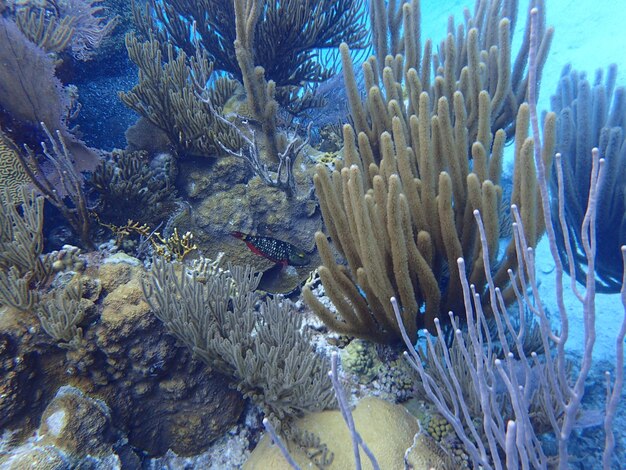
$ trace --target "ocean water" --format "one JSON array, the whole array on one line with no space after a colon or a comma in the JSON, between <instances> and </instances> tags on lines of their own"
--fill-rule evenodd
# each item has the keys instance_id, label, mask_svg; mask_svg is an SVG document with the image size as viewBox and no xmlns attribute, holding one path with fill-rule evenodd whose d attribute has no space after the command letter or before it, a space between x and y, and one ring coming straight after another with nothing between
<instances>
[{"instance_id":1,"label":"ocean water","mask_svg":"<svg viewBox=\"0 0 626 470\"><path fill-rule=\"evenodd\" d=\"M71 0L76 4L104 7L93 15L119 13L117 30L90 63L61 54L49 56L60 84L75 85L82 108L70 121L64 138L80 140L80 151L69 145L79 184L84 184L91 243L84 242L56 204L47 202L42 212L42 255L57 250L46 260L57 263L54 273L40 282L26 273L20 273L38 297L26 309L0 305L0 410L0 470L86 468L179 469L291 468L279 458L258 461L249 458L255 447L268 447L262 420L268 409L258 405L265 386L209 376L203 352L188 353L190 339L156 311L163 307L147 287L153 255L168 254L167 264L183 257L188 265L201 254L227 262L249 266L264 273L249 310L257 320L269 311L267 299L289 297L307 340L326 365L331 352L338 351L344 364L339 373L350 405L372 395L391 403L403 402L421 388L414 385L398 392L398 375L403 373L417 384L419 376L396 365L403 347L376 346L355 340L362 361L375 364L367 367L355 363L342 343L350 340L327 329L303 300L302 287L321 262L314 245L315 231L325 229L312 183L313 167L326 154L335 159L340 147L312 121L311 157L297 159L298 181L295 196L287 187L269 189L241 159L212 159L190 151L178 160L176 146L155 130L135 127L138 115L122 102L117 92L129 92L137 83L137 66L128 58L120 38L134 27L125 1L104 0L100 2ZM626 0L547 0L547 25L556 29L541 79L538 112L548 111L564 67L569 64L592 80L596 71L617 64L616 86L626 87ZM619 348L617 340L626 312L620 293L595 293L595 343L584 408L591 411L604 410L605 370L614 378ZM35 149L42 173L59 189L54 167L35 146L45 137L32 120L26 124L0 99L0 127L11 143L2 153L23 152L23 144ZM574 373L579 369L586 342L585 311L566 272L563 279L563 307L569 321L569 337L565 347ZM568 469L604 468L601 459L605 436L600 422L591 416L592 425L574 429ZM560 330L555 265L545 235L536 248L537 297ZM422 38L443 39L449 15L460 21L466 1L421 0ZM134 200L121 190L113 195L114 175L99 186L90 174L99 161L113 162L107 171L122 175L122 149L147 151L127 167L143 187ZM64 301L82 303L73 326L71 315L60 316L71 337L58 339L44 325L36 303L47 302L77 278L82 285L79 297L48 303L48 312L77 312ZM384 440L397 431L382 426L388 415L406 435L404 417L377 410L360 414L364 436L380 440L401 456L411 443ZM626 468L626 401L622 399L615 416L616 456L606 468ZM386 461L380 468L460 468L463 459L435 461L411 467L400 457ZM402 407L428 424L437 411L422 394ZM0 231L0 264L6 280L11 268L10 247L20 241ZM58 11L65 2L4 1L0 14L10 18L10 10L30 3ZM447 454L468 455L450 429L438 444ZM342 84L335 87L335 107L324 112L348 122ZM0 62L0 93L7 93L12 80L26 82L28 77L7 73L9 62ZM522 0L512 48L516 51L522 38L528 2ZM319 424L324 440L348 433L338 417L338 424ZM278 130L291 137L298 123L302 140L305 121L282 119ZM54 189L71 215L82 209L61 190ZM262 327L257 325L241 342L252 352ZM229 105L242 114L245 91L239 87ZM546 432L540 440L547 454L556 454L556 441ZM97 161L84 168L77 165L84 146ZM506 145L504 173L512 168L514 145ZM257 124L253 117L238 119L238 126L249 132ZM315 295L331 309L330 300L316 280ZM185 305L187 291L171 291L173 302ZM356 468L348 457L348 464L320 465L316 468ZM373 419L380 420L381 435L369 434ZM335 452L351 454L351 444L344 444ZM9 187L13 173L4 172L3 186ZM625 176L626 151L617 168ZM234 297L232 284L223 284L223 292ZM222 309L235 312L234 302L227 300ZM335 426L343 430L325 435L323 431ZM173 239L188 232L194 239ZM245 322L228 324L244 330ZM148 197L169 192L170 197ZM4 290L17 290L15 282ZM437 279L442 288L449 280ZM523 468L517 462L507 468ZM357 285L363 299L368 295ZM575 287L584 296L584 286ZM61 142L55 152L63 153ZM0 39L2 49L9 43Z\"/></svg>"}]
</instances>

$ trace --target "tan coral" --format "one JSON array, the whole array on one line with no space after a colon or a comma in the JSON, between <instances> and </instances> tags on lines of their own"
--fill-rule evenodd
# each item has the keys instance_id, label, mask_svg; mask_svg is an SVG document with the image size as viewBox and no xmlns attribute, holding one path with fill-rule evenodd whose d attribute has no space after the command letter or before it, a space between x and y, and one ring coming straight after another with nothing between
<instances>
[{"instance_id":1,"label":"tan coral","mask_svg":"<svg viewBox=\"0 0 626 470\"><path fill-rule=\"evenodd\" d=\"M419 430L417 420L413 417L400 405L394 405L374 397L368 397L361 400L353 411L354 422L359 433L375 455L381 469L397 469L404 468L403 455L411 445L414 436ZM339 410L334 410L310 414L297 421L295 425L299 428L316 434L334 455L332 464L325 468L329 470L350 469L354 468L354 456L349 432ZM264 470L270 468L274 470L286 470L291 468L276 446L270 444L270 440L266 434L243 467L246 470ZM303 468L312 468L311 460L292 443L288 443L289 449L298 464ZM361 452L363 469L372 469L371 465L365 454Z\"/></svg>"}]
</instances>

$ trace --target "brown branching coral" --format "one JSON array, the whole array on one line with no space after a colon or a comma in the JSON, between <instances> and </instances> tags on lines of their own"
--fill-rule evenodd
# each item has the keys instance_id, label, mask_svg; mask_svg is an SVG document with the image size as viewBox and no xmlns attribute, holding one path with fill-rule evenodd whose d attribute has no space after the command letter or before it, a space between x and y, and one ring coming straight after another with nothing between
<instances>
[{"instance_id":1,"label":"brown branching coral","mask_svg":"<svg viewBox=\"0 0 626 470\"><path fill-rule=\"evenodd\" d=\"M280 420L299 416L306 412L329 408L335 400L324 360L312 351L306 332L301 332L301 317L292 313L287 300L276 298L261 302L260 313L254 308L259 299L254 292L260 278L249 269L231 268L227 270L215 269L199 273L188 271L185 267L156 259L153 265L149 281L143 286L145 296L153 311L177 339L187 346L210 367L232 377L238 390L264 409L266 415Z\"/></svg>"},{"instance_id":2,"label":"brown branching coral","mask_svg":"<svg viewBox=\"0 0 626 470\"><path fill-rule=\"evenodd\" d=\"M42 257L43 245L43 199L23 188L18 193L12 194L5 188L0 195L0 303L12 306L20 310L28 310L32 308L37 298L36 293L31 289L38 284L45 281L50 273L50 264Z\"/></svg>"},{"instance_id":3,"label":"brown branching coral","mask_svg":"<svg viewBox=\"0 0 626 470\"><path fill-rule=\"evenodd\" d=\"M36 305L35 310L45 332L52 338L59 343L59 346L67 349L78 348L83 340L82 329L78 326L84 318L84 307L81 303L82 293L82 287L79 281L71 283L48 294L48 296L40 300Z\"/></svg>"},{"instance_id":4,"label":"brown branching coral","mask_svg":"<svg viewBox=\"0 0 626 470\"><path fill-rule=\"evenodd\" d=\"M295 194L296 186L293 171L293 164L306 143L295 136L282 139L277 130L276 119L278 104L274 99L275 86L273 82L266 82L262 68L254 66L251 48L255 23L248 17L242 1L242 7L237 10L243 16L238 30L237 49L244 75L244 85L247 92L247 116L243 117L236 112L225 113L226 107L232 104L231 98L239 86L236 81L223 77L211 81L213 65L205 51L196 50L194 57L189 57L181 50L176 51L172 44L167 44L167 58L163 57L160 44L154 39L141 44L132 33L125 38L130 58L140 67L140 82L128 93L120 93L121 100L166 133L171 143L175 145L179 154L190 154L214 157L229 155L243 159L266 184L281 189L289 195ZM264 160L277 165L275 178L271 175ZM260 127L261 139L257 139L256 134ZM265 150L262 158L260 148Z\"/></svg>"},{"instance_id":5,"label":"brown branching coral","mask_svg":"<svg viewBox=\"0 0 626 470\"><path fill-rule=\"evenodd\" d=\"M272 80L281 91L280 95L288 101L292 90L299 89L307 83L324 81L333 73L318 60L319 51L336 48L342 41L354 48L365 47L366 32L362 0L313 0L304 4L299 0L291 0L279 2L260 0L256 2L260 10L259 21L255 28L256 39L252 51L255 64L264 68L268 80ZM168 40L191 56L198 45L211 53L217 70L228 72L238 79L242 79L244 71L240 70L234 44L237 35L235 21L235 4L230 0L172 0L164 2L150 0L144 10L139 4L134 4L135 16L138 27L145 37L155 37L165 44ZM199 37L199 42L194 44L193 37Z\"/></svg>"},{"instance_id":6,"label":"brown branching coral","mask_svg":"<svg viewBox=\"0 0 626 470\"><path fill-rule=\"evenodd\" d=\"M255 66L255 58L254 49L257 25L262 12L262 4L254 0L235 0L235 21L236 27L235 52L241 72L249 110L252 117L260 126L265 143L265 152L269 161L278 165L275 179L270 176L266 166L262 164L253 129L249 128L250 138L231 125L245 143L245 154L240 150L224 149L230 154L245 159L255 172L267 184L285 191L288 196L294 196L297 190L293 168L296 159L309 140L309 131L305 141L299 141L297 135L289 136L286 142L277 131L277 116L279 105L275 98L276 84L272 79L267 82L264 67Z\"/></svg>"},{"instance_id":7,"label":"brown branching coral","mask_svg":"<svg viewBox=\"0 0 626 470\"><path fill-rule=\"evenodd\" d=\"M53 15L48 15L47 9L29 6L21 9L16 12L16 23L21 31L25 34L28 39L39 47L48 52L55 53L61 52L67 48L74 32L72 17L67 17L59 18Z\"/></svg>"},{"instance_id":8,"label":"brown branching coral","mask_svg":"<svg viewBox=\"0 0 626 470\"><path fill-rule=\"evenodd\" d=\"M432 41L428 38L422 46L420 28L420 0L393 2L397 9L390 12L382 6L383 2L373 2L372 22L374 43L377 54L362 65L368 97L365 103L361 103L361 96L357 89L348 49L342 45L342 58L351 114L357 134L364 131L374 149L374 157L380 159L378 138L383 131L391 132L390 122L381 111L390 107L392 99L396 101L395 107L388 112L392 115L402 114L405 119L425 111L436 115L440 97L445 97L454 123L454 94L459 91L463 95L466 115L465 122L470 144L478 139L487 149L491 139L498 129L506 130L507 139L513 138L513 129L518 107L526 98L527 78L524 74L528 55L529 33L528 20L524 40L512 64L511 35L517 18L516 2L508 0L479 0L473 15L466 11L464 24L456 27L450 17L447 36L434 55ZM541 6L540 31L541 44L539 52L540 73L552 40L553 28L546 28L543 0L532 1L532 6ZM420 109L419 95L423 92L429 93L429 106L428 110ZM485 122L478 119L479 114L489 102L489 114ZM408 95L408 105L403 105L403 92ZM374 93L370 92L372 87L378 90Z\"/></svg>"},{"instance_id":9,"label":"brown branching coral","mask_svg":"<svg viewBox=\"0 0 626 470\"><path fill-rule=\"evenodd\" d=\"M499 207L502 191L499 185L506 132L500 128L492 132L496 111L503 106L499 94L512 95L504 69L509 66L509 22L491 18L490 26L497 23L502 45L499 59L462 68L462 78L457 82L452 75L437 77L433 86L427 85L430 75L421 68L403 67L403 56L387 57L381 78L374 58L364 64L367 93L365 103L361 102L347 48L342 44L345 78L354 126L344 125L344 168L331 174L324 166L318 166L314 181L326 227L335 247L346 259L347 267L337 264L325 235L318 232L316 240L323 264L319 271L326 292L338 310L338 316L324 308L308 289L304 289L305 298L324 322L333 330L381 342L397 342L400 333L388 298L393 296L401 300L403 321L411 338L415 340L417 329L425 327L434 332L434 318L444 318L448 311L463 311L457 263L459 256L467 260L467 275L479 294L484 293L485 283L482 255L472 211L480 210L485 224L491 261L495 263L499 245ZM515 108L516 138L513 194L511 200L520 209L530 247L534 246L543 232L533 161L533 141L528 136L529 111L527 104ZM508 302L514 299L507 270L515 266L515 245L511 242L505 250L493 278ZM555 139L555 116L549 113L545 125L544 161L549 168ZM411 23L416 1L403 4L404 24ZM478 53L479 30L472 28L475 43L470 49ZM493 86L485 84L480 77L496 75ZM408 105L402 98L402 75L408 92ZM422 63L411 53L408 57L420 67ZM493 1L497 19L501 2ZM481 69L485 73L472 72L472 66ZM431 53L426 45L424 58Z\"/></svg>"},{"instance_id":10,"label":"brown branching coral","mask_svg":"<svg viewBox=\"0 0 626 470\"><path fill-rule=\"evenodd\" d=\"M337 264L324 233L315 234L323 265L318 269L326 292L339 311L340 318L322 307L309 290L304 288L305 299L332 330L381 342L392 342L398 339L399 330L385 299L395 296L401 299L405 326L414 339L418 328L433 328L433 320L451 311L460 311L462 299L454 262L459 256L471 261L469 276L480 294L485 284L475 224L469 218L473 210L480 210L487 224L492 257L497 253L499 240L498 203L500 191L498 183L501 154L497 152L490 156L477 150L475 154L474 171L470 172L466 152L450 152L449 161L443 169L419 162L440 162L447 151L436 147L429 137L433 131L428 120L421 125L428 136L423 135L422 143L428 143L427 159L419 160L403 139L401 119L394 117L395 136L382 134L385 157L380 165L365 165L363 156L372 153L367 146L357 148L351 126L345 126L346 160L351 166L332 173L319 164L314 180L326 226L335 246L346 259L349 269ZM532 169L532 139L527 139L516 155L515 173L518 184L513 200L527 220L534 220L538 213L535 175ZM512 300L512 293L505 289L509 282L507 269L514 266L515 248L510 243L494 276L507 299ZM536 224L530 224L526 234L534 245L544 229ZM464 148L468 143L443 140L444 148ZM520 124L527 121L527 107L522 107L518 120ZM554 136L554 117L547 122L548 135ZM454 178L457 165L466 173L464 177ZM444 135L452 136L453 128L449 125ZM505 136L500 134L500 149ZM418 175L412 168L421 168Z\"/></svg>"},{"instance_id":11,"label":"brown branching coral","mask_svg":"<svg viewBox=\"0 0 626 470\"><path fill-rule=\"evenodd\" d=\"M50 174L44 170L39 158L30 148L26 155L19 153L17 154L23 170L28 176L32 184L42 196L57 209L66 220L78 236L84 247L93 249L93 241L91 235L91 222L87 200L84 190L84 180L76 166L68 144L59 130L54 136L42 121L41 125L48 140L40 142L44 156L50 163L54 169L54 173Z\"/></svg>"},{"instance_id":12,"label":"brown branching coral","mask_svg":"<svg viewBox=\"0 0 626 470\"><path fill-rule=\"evenodd\" d=\"M176 51L170 43L165 45L154 39L141 43L132 33L126 36L126 45L130 58L139 68L139 82L130 92L119 92L120 99L129 107L166 133L171 143L177 148L178 152L217 157L221 150L216 141L225 142L233 148L238 148L242 145L235 133L214 116L214 111L197 95L200 91L218 113L235 90L236 82L223 77L216 80L214 85L205 90L199 90L197 86L203 86L209 82L213 69L213 63L209 61L206 52L196 51L191 57L181 50ZM165 46L167 52L163 55L162 50Z\"/></svg>"},{"instance_id":13,"label":"brown branching coral","mask_svg":"<svg viewBox=\"0 0 626 470\"><path fill-rule=\"evenodd\" d=\"M146 154L142 152L122 152L114 151L110 159L102 161L92 174L89 184L100 196L100 201L95 210L101 219L107 222L120 225L130 219L156 225L169 216L180 202L170 176L167 172L160 172L151 167Z\"/></svg>"}]
</instances>

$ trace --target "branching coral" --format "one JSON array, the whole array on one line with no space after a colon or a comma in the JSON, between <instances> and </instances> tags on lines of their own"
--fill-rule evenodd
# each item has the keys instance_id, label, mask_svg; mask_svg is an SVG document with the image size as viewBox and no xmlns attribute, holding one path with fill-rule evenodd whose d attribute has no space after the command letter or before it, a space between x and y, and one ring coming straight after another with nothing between
<instances>
[{"instance_id":1,"label":"branching coral","mask_svg":"<svg viewBox=\"0 0 626 470\"><path fill-rule=\"evenodd\" d=\"M133 34L126 37L127 48L131 58L140 68L140 83L127 93L120 93L121 100L166 133L169 139L181 155L186 153L214 157L229 155L243 159L266 184L280 189L292 196L296 191L293 164L306 143L295 136L283 140L278 133L276 123L278 104L274 99L274 82L266 82L262 68L254 66L251 47L255 23L245 15L247 11L242 2L237 14L244 15L239 23L237 49L247 94L247 116L225 112L226 106L239 86L236 81L223 77L212 80L213 64L206 53L199 50L191 58L168 42L166 59L161 52L162 45L155 39L141 44ZM264 160L277 163L276 178L272 176ZM256 134L260 127L262 140L257 138ZM262 158L260 148L265 150Z\"/></svg>"},{"instance_id":2,"label":"branching coral","mask_svg":"<svg viewBox=\"0 0 626 470\"><path fill-rule=\"evenodd\" d=\"M71 155L69 146L59 130L54 136L42 122L41 124L48 140L41 142L43 153L54 169L54 173L46 172L36 154L29 149L27 155L17 154L23 170L28 176L34 187L59 211L79 237L84 247L93 248L93 241L91 237L91 222L87 200L84 190L84 181L75 164L75 158Z\"/></svg>"},{"instance_id":3,"label":"branching coral","mask_svg":"<svg viewBox=\"0 0 626 470\"><path fill-rule=\"evenodd\" d=\"M234 44L236 58L240 69L248 103L252 115L261 125L268 149L267 152L271 160L278 161L278 147L276 123L277 119L278 104L275 98L276 83L272 80L266 81L265 69L261 66L255 66L255 54L254 50L257 25L262 12L261 3L254 0L234 0L235 10L236 38Z\"/></svg>"},{"instance_id":4,"label":"branching coral","mask_svg":"<svg viewBox=\"0 0 626 470\"><path fill-rule=\"evenodd\" d=\"M276 298L261 302L260 313L255 310L259 298L254 292L260 278L249 269L231 268L227 271L215 268L201 272L190 272L183 266L155 259L149 280L144 286L144 294L153 311L177 339L187 346L210 367L232 377L238 390L263 408L267 415L280 419L299 416L303 413L327 408L332 405L334 399L326 362L311 350L307 334L300 331L301 317L292 313L287 300Z\"/></svg>"},{"instance_id":5,"label":"branching coral","mask_svg":"<svg viewBox=\"0 0 626 470\"><path fill-rule=\"evenodd\" d=\"M513 64L511 42L517 16L516 2L505 0L479 0L474 13L465 12L465 24L455 27L452 16L449 21L447 38L440 45L437 53L433 55L433 45L430 39L421 44L419 0L392 3L398 8L389 11L381 6L383 2L371 2L376 7L372 12L373 37L377 54L363 64L365 87L368 97L365 103L361 103L361 95L356 88L352 63L349 59L348 48L342 46L342 59L351 114L356 132L366 134L374 150L374 157L380 159L378 139L383 131L391 132L391 120L382 113L394 99L397 105L388 112L392 116L401 114L406 119L411 115L426 111L436 115L440 97L445 97L454 123L454 93L462 93L466 110L466 124L470 145L477 140L486 145L499 128L505 130L508 138L512 137L518 106L525 101L527 78L524 74L528 53L529 30L528 21L524 39ZM551 43L553 29L545 27L545 16L540 16L539 76ZM419 96L423 91L429 94L429 109L420 108ZM484 114L487 101L490 105L486 121L480 121L477 116ZM409 104L404 107L401 99L406 92ZM543 6L543 0L536 0L531 3ZM375 93L370 92L373 86L378 89ZM389 45L386 40L389 33L391 39ZM431 78L431 67L435 76Z\"/></svg>"},{"instance_id":6,"label":"branching coral","mask_svg":"<svg viewBox=\"0 0 626 470\"><path fill-rule=\"evenodd\" d=\"M107 222L119 225L130 219L144 223L156 225L163 221L176 207L179 201L170 177L167 173L161 174L150 166L146 155L141 152L113 152L111 159L104 161L95 169L90 181L90 185L101 197L96 211L101 219Z\"/></svg>"},{"instance_id":7,"label":"branching coral","mask_svg":"<svg viewBox=\"0 0 626 470\"><path fill-rule=\"evenodd\" d=\"M399 340L399 329L388 301L393 295L401 300L404 324L413 340L418 329L425 327L434 332L434 318L444 318L448 311L460 312L463 308L456 258L467 259L468 276L480 295L485 289L482 253L472 212L479 209L485 221L492 263L496 263L499 241L500 174L506 133L500 128L492 134L495 114L503 104L495 98L511 85L503 69L508 67L509 21L498 19L498 8L488 24L499 25L501 51L498 60L464 67L458 90L452 76L436 78L434 87L425 86L416 68L402 68L402 56L390 59L381 76L386 94L379 89L376 60L364 64L367 99L362 105L346 45L341 48L345 67L344 72L354 126L344 125L344 169L331 173L320 165L314 180L327 230L337 250L345 257L349 269L337 264L325 235L318 232L316 240L323 264L319 271L326 292L338 309L339 318L322 306L308 289L304 289L305 298L328 326L336 331L382 342L393 342ZM516 108L514 187L511 201L520 208L529 244L534 247L544 230L537 201L536 175L532 160L533 140L528 137L529 110L526 104ZM505 250L493 279L508 302L515 299L507 270L515 266L515 245L511 242ZM555 135L555 116L549 113L545 125L546 141L543 149L546 166L550 167ZM478 53L479 30L471 29L468 48ZM406 24L410 23L415 1L403 8ZM408 105L401 98L401 74L409 95ZM493 86L483 83L481 76L500 76Z\"/></svg>"},{"instance_id":8,"label":"branching coral","mask_svg":"<svg viewBox=\"0 0 626 470\"><path fill-rule=\"evenodd\" d=\"M28 310L33 307L37 295L30 289L36 284L45 280L50 273L50 266L42 256L43 244L42 228L43 224L43 198L34 195L23 188L15 195L4 189L0 195L0 303L12 306L21 310Z\"/></svg>"},{"instance_id":9,"label":"branching coral","mask_svg":"<svg viewBox=\"0 0 626 470\"><path fill-rule=\"evenodd\" d=\"M132 33L126 37L126 44L130 58L139 68L139 82L130 92L120 92L120 99L129 107L147 119L153 124L166 133L171 143L177 148L179 153L188 153L207 156L218 156L221 149L217 141L222 142L232 148L240 148L242 145L237 134L228 126L216 118L210 106L202 100L198 93L202 92L203 98L210 102L214 109L219 112L235 90L236 82L225 78L218 78L212 86L205 90L204 86L209 82L213 69L213 64L208 59L208 55L197 50L191 57L181 50L176 51L170 43L165 45L154 39L141 43ZM164 46L167 51L164 57L162 52Z\"/></svg>"},{"instance_id":10,"label":"branching coral","mask_svg":"<svg viewBox=\"0 0 626 470\"><path fill-rule=\"evenodd\" d=\"M299 0L291 0L278 2L261 0L257 3L260 10L259 20L255 28L256 41L253 47L253 61L264 69L268 80L274 81L286 103L293 87L298 89L309 82L320 82L328 78L332 71L320 64L319 51L336 48L342 41L354 48L361 48L365 46L366 33L362 0L319 0L309 1L304 4ZM210 52L215 62L216 69L227 72L241 80L242 76L233 44L237 36L235 22L235 8L231 0L172 0L163 2L151 0L144 11L138 3L134 5L135 15L139 30L147 37L155 37L163 43L170 41L189 55L193 55L197 45Z\"/></svg>"},{"instance_id":11,"label":"branching coral","mask_svg":"<svg viewBox=\"0 0 626 470\"><path fill-rule=\"evenodd\" d=\"M68 49L77 60L89 60L101 43L114 29L117 19L108 19L102 16L104 8L100 6L103 0L61 0L53 2L42 2L24 1L12 6L17 24L19 28L29 40L46 51L58 53Z\"/></svg>"},{"instance_id":12,"label":"branching coral","mask_svg":"<svg viewBox=\"0 0 626 470\"><path fill-rule=\"evenodd\" d=\"M28 7L19 9L15 14L16 24L29 40L44 50L51 53L59 53L67 48L74 32L72 17L67 17L59 18L54 15L49 15L45 8L40 8L29 5Z\"/></svg>"},{"instance_id":13,"label":"branching coral","mask_svg":"<svg viewBox=\"0 0 626 470\"><path fill-rule=\"evenodd\" d=\"M44 331L64 348L74 348L79 346L83 338L82 333L82 329L78 326L84 317L84 308L81 304L82 292L81 284L76 282L55 290L46 297L38 302L35 309Z\"/></svg>"},{"instance_id":14,"label":"branching coral","mask_svg":"<svg viewBox=\"0 0 626 470\"><path fill-rule=\"evenodd\" d=\"M582 229L590 181L592 148L597 147L606 163L606 175L598 193L599 203L595 228L598 238L595 267L598 291L618 293L622 284L623 267L620 257L620 247L626 243L626 144L626 87L615 87L617 66L610 67L604 81L601 70L597 72L593 86L586 77L567 66L563 71L556 95L552 97L552 108L558 114L557 151L562 154L564 199L563 206L567 227L567 237L573 249L574 262L572 267L567 261L565 241L562 235L558 237L560 256L572 275L581 283L585 283L587 257L584 252ZM556 219L559 215L555 198L553 215ZM555 220L555 229L561 232L561 224ZM555 189L558 176L554 173L552 180Z\"/></svg>"}]
</instances>

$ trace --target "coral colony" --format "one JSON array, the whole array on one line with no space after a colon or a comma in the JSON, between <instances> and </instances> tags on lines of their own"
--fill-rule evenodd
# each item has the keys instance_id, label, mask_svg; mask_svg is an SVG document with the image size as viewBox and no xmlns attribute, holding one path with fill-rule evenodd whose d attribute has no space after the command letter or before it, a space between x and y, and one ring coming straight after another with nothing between
<instances>
[{"instance_id":1,"label":"coral colony","mask_svg":"<svg viewBox=\"0 0 626 470\"><path fill-rule=\"evenodd\" d=\"M434 39L424 37L421 1L275 0L8 0L0 6L0 469L140 468L505 469L619 468L626 446L622 393L626 328L626 91L613 64L592 78L566 64L548 110L539 108L538 94L556 30L546 25L546 1L478 0ZM615 339L609 361L598 361L596 336L608 316ZM611 299L611 312L595 307L600 293ZM542 285L553 286L554 299L541 299ZM583 348L572 352L572 337L582 338Z\"/></svg>"}]
</instances>

